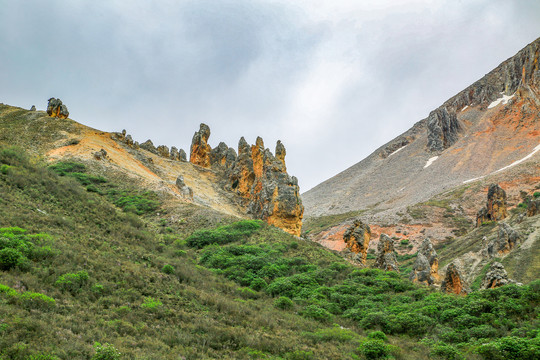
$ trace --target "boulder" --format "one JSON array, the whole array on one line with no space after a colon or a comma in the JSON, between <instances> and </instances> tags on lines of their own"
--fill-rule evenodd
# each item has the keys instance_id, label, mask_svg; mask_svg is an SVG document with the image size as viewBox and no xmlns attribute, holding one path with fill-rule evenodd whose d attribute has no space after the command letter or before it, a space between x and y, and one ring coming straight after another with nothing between
<instances>
[{"instance_id":1,"label":"boulder","mask_svg":"<svg viewBox=\"0 0 540 360\"><path fill-rule=\"evenodd\" d=\"M60 118L65 119L69 116L69 113L66 105L64 105L60 99L52 98L48 99L47 114L51 117L56 117Z\"/></svg>"},{"instance_id":2,"label":"boulder","mask_svg":"<svg viewBox=\"0 0 540 360\"><path fill-rule=\"evenodd\" d=\"M179 154L178 156L180 161L188 162L187 161L187 156L186 152L182 149L179 149Z\"/></svg>"},{"instance_id":3,"label":"boulder","mask_svg":"<svg viewBox=\"0 0 540 360\"><path fill-rule=\"evenodd\" d=\"M441 284L441 290L442 292L458 294L459 295L465 295L471 292L469 285L465 279L462 267L459 260L455 260L448 265L445 276Z\"/></svg>"},{"instance_id":4,"label":"boulder","mask_svg":"<svg viewBox=\"0 0 540 360\"><path fill-rule=\"evenodd\" d=\"M371 231L370 227L359 219L358 219L344 232L343 239L346 244L348 249L353 252L359 254L359 263L365 264L366 262L370 239L371 239Z\"/></svg>"},{"instance_id":5,"label":"boulder","mask_svg":"<svg viewBox=\"0 0 540 360\"><path fill-rule=\"evenodd\" d=\"M498 262L494 262L490 267L488 271L485 276L480 289L490 289L502 286L509 284L514 284L523 285L508 278L508 275L502 264Z\"/></svg>"},{"instance_id":6,"label":"boulder","mask_svg":"<svg viewBox=\"0 0 540 360\"><path fill-rule=\"evenodd\" d=\"M535 216L540 214L540 198L536 199L531 199L528 203L527 212L527 216Z\"/></svg>"},{"instance_id":7,"label":"boulder","mask_svg":"<svg viewBox=\"0 0 540 360\"><path fill-rule=\"evenodd\" d=\"M429 151L440 152L454 144L459 138L459 133L461 129L461 125L457 118L454 110L450 109L450 112L447 108L441 107L429 113L427 121L428 142L427 146Z\"/></svg>"},{"instance_id":8,"label":"boulder","mask_svg":"<svg viewBox=\"0 0 540 360\"><path fill-rule=\"evenodd\" d=\"M176 185L180 192L180 193L184 199L193 200L193 193L192 189L185 184L184 179L182 175L179 175L176 180Z\"/></svg>"},{"instance_id":9,"label":"boulder","mask_svg":"<svg viewBox=\"0 0 540 360\"><path fill-rule=\"evenodd\" d=\"M170 152L170 159L173 160L179 160L179 153L177 148L173 146L172 145Z\"/></svg>"},{"instance_id":10,"label":"boulder","mask_svg":"<svg viewBox=\"0 0 540 360\"><path fill-rule=\"evenodd\" d=\"M211 147L208 144L208 140L210 136L210 128L205 124L201 123L199 131L195 132L192 141L190 152L190 162L196 165L208 168L211 165L210 158Z\"/></svg>"},{"instance_id":11,"label":"boulder","mask_svg":"<svg viewBox=\"0 0 540 360\"><path fill-rule=\"evenodd\" d=\"M385 234L381 234L379 238L379 242L377 248L377 256L374 267L387 271L394 271L399 272L399 268L394 248L394 240Z\"/></svg>"},{"instance_id":12,"label":"boulder","mask_svg":"<svg viewBox=\"0 0 540 360\"><path fill-rule=\"evenodd\" d=\"M476 222L477 227L488 221L499 221L507 217L508 214L507 209L506 192L497 184L492 184L489 186L486 206L478 211L477 215Z\"/></svg>"},{"instance_id":13,"label":"boulder","mask_svg":"<svg viewBox=\"0 0 540 360\"><path fill-rule=\"evenodd\" d=\"M35 105L32 105L30 109L30 111L36 111L36 109Z\"/></svg>"},{"instance_id":14,"label":"boulder","mask_svg":"<svg viewBox=\"0 0 540 360\"><path fill-rule=\"evenodd\" d=\"M150 152L157 155L158 153L157 149L156 148L153 144L153 142L149 139L143 143L139 145L140 147L141 148Z\"/></svg>"},{"instance_id":15,"label":"boulder","mask_svg":"<svg viewBox=\"0 0 540 360\"><path fill-rule=\"evenodd\" d=\"M418 251L416 259L409 277L410 280L417 283L422 283L427 285L431 285L440 281L440 277L438 273L438 268L439 264L438 260L438 256L429 238L425 238Z\"/></svg>"},{"instance_id":16,"label":"boulder","mask_svg":"<svg viewBox=\"0 0 540 360\"><path fill-rule=\"evenodd\" d=\"M106 159L107 158L107 154L106 150L103 149L99 149L101 150L93 153L95 159L98 160Z\"/></svg>"},{"instance_id":17,"label":"boulder","mask_svg":"<svg viewBox=\"0 0 540 360\"><path fill-rule=\"evenodd\" d=\"M497 238L493 240L488 246L488 253L489 257L493 257L507 254L513 249L520 239L520 234L509 225L505 223L500 223L499 225L498 234Z\"/></svg>"},{"instance_id":18,"label":"boulder","mask_svg":"<svg viewBox=\"0 0 540 360\"><path fill-rule=\"evenodd\" d=\"M167 146L163 145L159 145L156 150L158 155L165 158L169 158L170 156L169 148Z\"/></svg>"}]
</instances>

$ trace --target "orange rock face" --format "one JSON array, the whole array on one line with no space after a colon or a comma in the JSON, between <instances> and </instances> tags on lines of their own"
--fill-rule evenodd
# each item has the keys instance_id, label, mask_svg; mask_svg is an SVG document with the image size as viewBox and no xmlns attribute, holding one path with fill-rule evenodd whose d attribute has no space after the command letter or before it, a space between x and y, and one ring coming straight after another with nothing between
<instances>
[{"instance_id":1,"label":"orange rock face","mask_svg":"<svg viewBox=\"0 0 540 360\"><path fill-rule=\"evenodd\" d=\"M205 124L200 124L200 130L194 134L192 141L191 149L190 154L190 162L197 165L207 168L211 166L210 158L211 148L207 143L210 136L210 128Z\"/></svg>"},{"instance_id":2,"label":"orange rock face","mask_svg":"<svg viewBox=\"0 0 540 360\"><path fill-rule=\"evenodd\" d=\"M343 238L348 247L352 252L360 254L360 259L361 263L366 264L367 254L371 237L371 230L369 225L365 224L360 220L355 220L352 226L347 229L344 233Z\"/></svg>"},{"instance_id":3,"label":"orange rock face","mask_svg":"<svg viewBox=\"0 0 540 360\"><path fill-rule=\"evenodd\" d=\"M60 99L52 98L48 99L47 114L51 117L55 117L63 119L66 119L69 115L68 109L67 109L66 105L64 105Z\"/></svg>"},{"instance_id":4,"label":"orange rock face","mask_svg":"<svg viewBox=\"0 0 540 360\"><path fill-rule=\"evenodd\" d=\"M441 290L442 292L458 294L459 295L465 295L469 293L470 289L467 282L465 280L461 268L455 261L448 265L445 277L441 285Z\"/></svg>"},{"instance_id":5,"label":"orange rock face","mask_svg":"<svg viewBox=\"0 0 540 360\"><path fill-rule=\"evenodd\" d=\"M477 226L481 226L484 222L491 221L500 221L508 216L507 208L506 193L499 185L495 184L491 184L488 191L487 201L486 206L478 211L476 220Z\"/></svg>"},{"instance_id":6,"label":"orange rock face","mask_svg":"<svg viewBox=\"0 0 540 360\"><path fill-rule=\"evenodd\" d=\"M410 280L417 283L421 283L427 285L431 285L440 281L440 277L438 273L439 264L438 260L438 256L429 238L425 238L418 251L416 259L409 277Z\"/></svg>"}]
</instances>

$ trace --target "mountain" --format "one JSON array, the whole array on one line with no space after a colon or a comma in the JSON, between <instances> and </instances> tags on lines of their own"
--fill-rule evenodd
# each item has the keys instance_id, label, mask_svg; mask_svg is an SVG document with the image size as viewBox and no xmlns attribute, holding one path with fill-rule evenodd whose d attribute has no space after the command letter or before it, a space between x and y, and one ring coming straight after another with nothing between
<instances>
[{"instance_id":1,"label":"mountain","mask_svg":"<svg viewBox=\"0 0 540 360\"><path fill-rule=\"evenodd\" d=\"M242 137L236 150L222 143L210 146L210 129L204 124L194 133L189 155L184 150L135 141L126 131L108 133L73 121L65 103L51 97L46 112L0 104L0 359L48 360L69 359L113 360L128 359L522 359L540 358L537 315L540 301L540 192L537 147L531 148L538 139L538 40L490 74L356 166L312 191L321 191L327 186L352 192L345 184L355 184L356 192L334 201L330 192L317 208L311 195L306 197L308 219L303 223L304 210L296 178L286 173L285 148L279 140L272 153L260 138L251 146Z\"/></svg>"},{"instance_id":2,"label":"mountain","mask_svg":"<svg viewBox=\"0 0 540 360\"><path fill-rule=\"evenodd\" d=\"M539 53L540 39L537 39L488 74L447 101L407 131L376 150L367 158L302 194L306 217L344 213L350 211L370 209L376 211L395 213L410 205L425 201L437 194L464 184L473 184L487 177L517 181L511 188L526 187L538 181L538 159L540 147L540 124L539 120L540 92Z\"/></svg>"}]
</instances>

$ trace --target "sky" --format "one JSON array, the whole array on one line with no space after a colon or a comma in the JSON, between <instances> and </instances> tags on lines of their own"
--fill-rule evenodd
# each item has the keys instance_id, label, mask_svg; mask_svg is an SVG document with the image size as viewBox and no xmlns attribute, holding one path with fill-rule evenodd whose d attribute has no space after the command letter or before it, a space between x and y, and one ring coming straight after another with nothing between
<instances>
[{"instance_id":1,"label":"sky","mask_svg":"<svg viewBox=\"0 0 540 360\"><path fill-rule=\"evenodd\" d=\"M289 174L297 176L303 192L357 163L382 145L405 131L447 100L540 36L540 1L532 0L376 0L129 0L48 0L0 0L0 103L44 110L50 97L60 98L68 107L71 118L83 124L105 131L127 130L139 143L151 139L155 145L175 146L188 152L193 134L202 121L211 127L210 146L215 147L222 141L236 149L241 135L252 145L258 135L273 152L278 138L287 148L286 162Z\"/></svg>"}]
</instances>

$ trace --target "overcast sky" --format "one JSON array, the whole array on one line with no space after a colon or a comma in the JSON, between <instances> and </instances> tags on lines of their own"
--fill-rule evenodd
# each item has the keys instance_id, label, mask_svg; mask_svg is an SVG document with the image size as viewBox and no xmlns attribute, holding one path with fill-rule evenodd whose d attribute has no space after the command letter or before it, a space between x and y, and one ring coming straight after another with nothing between
<instances>
[{"instance_id":1,"label":"overcast sky","mask_svg":"<svg viewBox=\"0 0 540 360\"><path fill-rule=\"evenodd\" d=\"M235 149L242 135L252 144L259 135L273 152L278 138L286 145L288 172L298 177L303 192L361 160L381 145L403 132L438 106L540 36L540 0L407 1L403 0L188 0L47 1L0 0L0 102L26 108L45 109L49 97L59 97L68 107L72 119L89 126L108 131L127 130L139 143L151 138L155 145L178 146L188 151L194 131L204 122L211 127L210 145L214 147L222 140Z\"/></svg>"}]
</instances>

